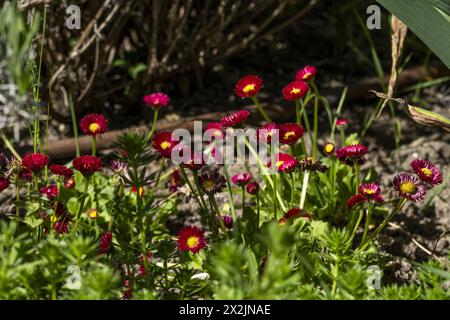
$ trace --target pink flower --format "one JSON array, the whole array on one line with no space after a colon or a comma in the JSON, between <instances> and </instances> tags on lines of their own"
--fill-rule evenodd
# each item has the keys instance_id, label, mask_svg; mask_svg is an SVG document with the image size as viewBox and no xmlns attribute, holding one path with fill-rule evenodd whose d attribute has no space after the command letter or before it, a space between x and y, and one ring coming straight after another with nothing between
<instances>
[{"instance_id":1,"label":"pink flower","mask_svg":"<svg viewBox=\"0 0 450 320\"><path fill-rule=\"evenodd\" d=\"M309 90L309 87L307 83L302 81L295 81L290 83L283 88L282 93L284 97L285 100L290 101L298 100L304 97Z\"/></svg>"},{"instance_id":2,"label":"pink flower","mask_svg":"<svg viewBox=\"0 0 450 320\"><path fill-rule=\"evenodd\" d=\"M144 96L143 99L144 103L148 105L150 107L155 110L158 110L162 108L167 106L169 104L170 100L169 96L163 93L159 92Z\"/></svg>"},{"instance_id":3,"label":"pink flower","mask_svg":"<svg viewBox=\"0 0 450 320\"><path fill-rule=\"evenodd\" d=\"M242 78L236 83L235 88L235 94L240 97L243 98L250 98L256 96L259 92L262 86L262 80L260 77L253 75L249 75Z\"/></svg>"},{"instance_id":4,"label":"pink flower","mask_svg":"<svg viewBox=\"0 0 450 320\"><path fill-rule=\"evenodd\" d=\"M244 186L248 184L251 180L252 179L252 175L249 173L238 173L231 178L232 183L239 186Z\"/></svg>"},{"instance_id":5,"label":"pink flower","mask_svg":"<svg viewBox=\"0 0 450 320\"><path fill-rule=\"evenodd\" d=\"M313 80L317 73L317 69L313 66L308 65L298 71L295 78L296 78L297 81L308 81Z\"/></svg>"},{"instance_id":6,"label":"pink flower","mask_svg":"<svg viewBox=\"0 0 450 320\"><path fill-rule=\"evenodd\" d=\"M419 177L423 181L432 186L440 184L443 182L442 174L440 170L432 163L428 160L416 159L411 162L411 166L413 170Z\"/></svg>"}]
</instances>

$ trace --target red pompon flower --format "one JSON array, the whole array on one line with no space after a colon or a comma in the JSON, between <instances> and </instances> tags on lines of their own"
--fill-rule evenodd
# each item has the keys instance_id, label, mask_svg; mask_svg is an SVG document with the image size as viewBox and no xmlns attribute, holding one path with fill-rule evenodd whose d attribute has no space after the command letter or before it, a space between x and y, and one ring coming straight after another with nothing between
<instances>
[{"instance_id":1,"label":"red pompon flower","mask_svg":"<svg viewBox=\"0 0 450 320\"><path fill-rule=\"evenodd\" d=\"M40 188L39 191L42 194L46 196L49 200L53 200L57 198L59 193L57 185L51 185L49 186L45 186Z\"/></svg>"},{"instance_id":2,"label":"red pompon flower","mask_svg":"<svg viewBox=\"0 0 450 320\"><path fill-rule=\"evenodd\" d=\"M336 125L339 129L343 129L347 128L347 127L349 123L347 119L339 118L341 119L336 119Z\"/></svg>"},{"instance_id":3,"label":"red pompon flower","mask_svg":"<svg viewBox=\"0 0 450 320\"><path fill-rule=\"evenodd\" d=\"M308 65L298 71L295 78L298 81L308 81L313 80L317 73L317 71L316 67Z\"/></svg>"},{"instance_id":4,"label":"red pompon flower","mask_svg":"<svg viewBox=\"0 0 450 320\"><path fill-rule=\"evenodd\" d=\"M217 122L208 123L205 132L208 137L214 137L218 138L219 137L223 138L225 135L223 129L224 131L224 129L221 123Z\"/></svg>"},{"instance_id":5,"label":"red pompon flower","mask_svg":"<svg viewBox=\"0 0 450 320\"><path fill-rule=\"evenodd\" d=\"M169 190L172 192L176 192L180 186L181 185L180 182L181 178L179 170L174 170L171 175L171 177L169 183Z\"/></svg>"},{"instance_id":6,"label":"red pompon flower","mask_svg":"<svg viewBox=\"0 0 450 320\"><path fill-rule=\"evenodd\" d=\"M284 97L285 100L290 101L298 100L304 97L309 90L309 87L307 83L302 81L295 81L290 83L283 88L282 93Z\"/></svg>"},{"instance_id":7,"label":"red pompon flower","mask_svg":"<svg viewBox=\"0 0 450 320\"><path fill-rule=\"evenodd\" d=\"M256 182L251 182L247 185L246 189L247 193L249 193L251 195L255 195L259 193L260 189L260 187L258 183Z\"/></svg>"},{"instance_id":8,"label":"red pompon flower","mask_svg":"<svg viewBox=\"0 0 450 320\"><path fill-rule=\"evenodd\" d=\"M214 172L214 173L201 175L199 178L200 185L202 190L205 194L212 194L221 192L224 188L226 184L226 180L225 179L220 173L216 172Z\"/></svg>"},{"instance_id":9,"label":"red pompon flower","mask_svg":"<svg viewBox=\"0 0 450 320\"><path fill-rule=\"evenodd\" d=\"M396 191L398 191L400 196L412 201L416 202L420 201L424 199L426 194L426 188L420 182L417 176L406 173L402 173L394 177L393 185Z\"/></svg>"},{"instance_id":10,"label":"red pompon flower","mask_svg":"<svg viewBox=\"0 0 450 320\"><path fill-rule=\"evenodd\" d=\"M280 142L283 144L292 145L296 143L303 135L304 133L304 129L302 126L295 123L286 123L281 126L280 138Z\"/></svg>"},{"instance_id":11,"label":"red pompon flower","mask_svg":"<svg viewBox=\"0 0 450 320\"><path fill-rule=\"evenodd\" d=\"M267 143L271 143L272 136L278 135L279 136L280 135L281 125L277 123L268 123L266 124L265 124L261 127L257 129L257 133L258 141L261 140Z\"/></svg>"},{"instance_id":12,"label":"red pompon flower","mask_svg":"<svg viewBox=\"0 0 450 320\"><path fill-rule=\"evenodd\" d=\"M233 228L234 221L232 217L228 215L224 215L223 217L222 215L222 219L226 228L230 230L231 229Z\"/></svg>"},{"instance_id":13,"label":"red pompon flower","mask_svg":"<svg viewBox=\"0 0 450 320\"><path fill-rule=\"evenodd\" d=\"M240 186L245 186L251 181L252 177L253 176L249 173L239 173L232 176L231 180L233 184Z\"/></svg>"},{"instance_id":14,"label":"red pompon flower","mask_svg":"<svg viewBox=\"0 0 450 320\"><path fill-rule=\"evenodd\" d=\"M245 122L250 114L250 112L246 110L241 110L224 117L220 120L220 124L224 127L233 127L241 124Z\"/></svg>"},{"instance_id":15,"label":"red pompon flower","mask_svg":"<svg viewBox=\"0 0 450 320\"><path fill-rule=\"evenodd\" d=\"M253 75L247 75L239 80L236 84L235 87L235 94L240 97L243 98L250 98L256 96L259 92L262 86L263 82L261 78L257 76Z\"/></svg>"},{"instance_id":16,"label":"red pompon flower","mask_svg":"<svg viewBox=\"0 0 450 320\"><path fill-rule=\"evenodd\" d=\"M283 153L279 153L276 157L278 160L275 164L276 169L281 173L290 173L294 171L297 167L299 163L295 158L288 154ZM272 167L271 163L269 161L269 167Z\"/></svg>"},{"instance_id":17,"label":"red pompon flower","mask_svg":"<svg viewBox=\"0 0 450 320\"><path fill-rule=\"evenodd\" d=\"M340 148L336 150L336 156L341 162L342 163L352 166L355 162L359 164L364 164L365 160L364 156L368 153L368 149L364 145L354 144L355 145L351 145Z\"/></svg>"},{"instance_id":18,"label":"red pompon flower","mask_svg":"<svg viewBox=\"0 0 450 320\"><path fill-rule=\"evenodd\" d=\"M99 249L101 253L105 253L109 251L112 245L112 232L108 231L109 232L105 232L100 238L99 243Z\"/></svg>"},{"instance_id":19,"label":"red pompon flower","mask_svg":"<svg viewBox=\"0 0 450 320\"><path fill-rule=\"evenodd\" d=\"M55 175L60 176L65 178L69 178L73 177L74 173L73 170L63 165L51 165L50 168L51 172Z\"/></svg>"},{"instance_id":20,"label":"red pompon flower","mask_svg":"<svg viewBox=\"0 0 450 320\"><path fill-rule=\"evenodd\" d=\"M94 156L88 155L84 155L86 156L81 156L74 159L73 162L73 167L84 175L91 175L96 172L100 170L102 167L102 160L99 158Z\"/></svg>"},{"instance_id":21,"label":"red pompon flower","mask_svg":"<svg viewBox=\"0 0 450 320\"><path fill-rule=\"evenodd\" d=\"M171 158L172 149L180 142L172 140L172 133L170 132L161 132L156 135L153 139L153 147L162 157L167 158Z\"/></svg>"},{"instance_id":22,"label":"red pompon flower","mask_svg":"<svg viewBox=\"0 0 450 320\"><path fill-rule=\"evenodd\" d=\"M168 106L170 102L170 100L169 96L163 93L159 92L155 93L153 93L149 95L145 95L143 98L144 103L150 107L154 110L159 110L164 107Z\"/></svg>"},{"instance_id":23,"label":"red pompon flower","mask_svg":"<svg viewBox=\"0 0 450 320\"><path fill-rule=\"evenodd\" d=\"M46 155L38 153L34 153L32 154L28 154L23 157L22 162L22 166L27 169L32 171L32 172L36 173L40 172L43 168L47 166L49 162L49 157Z\"/></svg>"},{"instance_id":24,"label":"red pompon flower","mask_svg":"<svg viewBox=\"0 0 450 320\"><path fill-rule=\"evenodd\" d=\"M419 177L422 181L432 186L440 184L443 182L442 172L432 163L428 160L416 159L411 162L411 166L413 170Z\"/></svg>"},{"instance_id":25,"label":"red pompon flower","mask_svg":"<svg viewBox=\"0 0 450 320\"><path fill-rule=\"evenodd\" d=\"M80 127L82 131L84 134L94 136L105 133L108 129L108 122L106 118L102 115L100 114L88 114L81 119L80 123Z\"/></svg>"},{"instance_id":26,"label":"red pompon flower","mask_svg":"<svg viewBox=\"0 0 450 320\"><path fill-rule=\"evenodd\" d=\"M351 197L347 200L347 206L351 209L357 205L361 204L367 201L366 197L359 193Z\"/></svg>"},{"instance_id":27,"label":"red pompon flower","mask_svg":"<svg viewBox=\"0 0 450 320\"><path fill-rule=\"evenodd\" d=\"M0 192L2 192L3 191L9 187L10 183L9 179L4 177L0 177Z\"/></svg>"},{"instance_id":28,"label":"red pompon flower","mask_svg":"<svg viewBox=\"0 0 450 320\"><path fill-rule=\"evenodd\" d=\"M68 232L68 227L69 221L66 219L56 221L53 225L53 230L60 234L64 234Z\"/></svg>"},{"instance_id":29,"label":"red pompon flower","mask_svg":"<svg viewBox=\"0 0 450 320\"><path fill-rule=\"evenodd\" d=\"M195 227L188 227L181 229L178 235L178 241L177 239L178 247L179 251L190 251L193 253L197 253L206 246L207 241L202 232L199 228Z\"/></svg>"},{"instance_id":30,"label":"red pompon flower","mask_svg":"<svg viewBox=\"0 0 450 320\"><path fill-rule=\"evenodd\" d=\"M360 185L358 190L360 194L364 196L367 200L375 201L376 203L380 203L384 201L384 200L381 196L381 189L379 185L375 183L365 183L367 184L362 184Z\"/></svg>"},{"instance_id":31,"label":"red pompon flower","mask_svg":"<svg viewBox=\"0 0 450 320\"><path fill-rule=\"evenodd\" d=\"M139 188L139 193L136 191L138 190L136 186L132 186L131 191L131 192L135 193L141 197L145 194L145 190L142 186L140 187Z\"/></svg>"}]
</instances>

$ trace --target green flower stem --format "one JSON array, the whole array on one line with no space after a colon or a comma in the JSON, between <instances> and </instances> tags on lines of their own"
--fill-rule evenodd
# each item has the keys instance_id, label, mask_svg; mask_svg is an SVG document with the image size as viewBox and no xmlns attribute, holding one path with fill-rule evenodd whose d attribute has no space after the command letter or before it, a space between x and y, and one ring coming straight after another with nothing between
<instances>
[{"instance_id":1,"label":"green flower stem","mask_svg":"<svg viewBox=\"0 0 450 320\"><path fill-rule=\"evenodd\" d=\"M305 202L306 198L307 190L309 181L310 171L306 170L304 174L303 182L302 187L301 197L300 204L300 209L304 209Z\"/></svg>"},{"instance_id":2,"label":"green flower stem","mask_svg":"<svg viewBox=\"0 0 450 320\"><path fill-rule=\"evenodd\" d=\"M361 242L361 244L365 242L367 235L369 227L369 224L371 217L373 209L373 206L369 201L368 208L365 223L364 230Z\"/></svg>"},{"instance_id":3,"label":"green flower stem","mask_svg":"<svg viewBox=\"0 0 450 320\"><path fill-rule=\"evenodd\" d=\"M84 179L85 177L84 189L82 201L81 200L80 205L76 218L76 222L73 231L73 235L75 235L78 227L79 222L81 218L81 214L83 210L85 203L85 201L88 196L88 190L90 179L90 177L85 176Z\"/></svg>"},{"instance_id":4,"label":"green flower stem","mask_svg":"<svg viewBox=\"0 0 450 320\"><path fill-rule=\"evenodd\" d=\"M39 175L37 173L33 172L33 178L35 191L39 192L37 191L39 191Z\"/></svg>"},{"instance_id":5,"label":"green flower stem","mask_svg":"<svg viewBox=\"0 0 450 320\"><path fill-rule=\"evenodd\" d=\"M295 177L294 173L290 173L291 187L291 195L290 204L290 208L293 208L294 203L295 187Z\"/></svg>"},{"instance_id":6,"label":"green flower stem","mask_svg":"<svg viewBox=\"0 0 450 320\"><path fill-rule=\"evenodd\" d=\"M362 220L363 216L363 211L365 210L361 209L359 213L358 220L357 220L352 232L351 239L353 243L353 240L355 236L359 226Z\"/></svg>"},{"instance_id":7,"label":"green flower stem","mask_svg":"<svg viewBox=\"0 0 450 320\"><path fill-rule=\"evenodd\" d=\"M189 187L191 191L191 192L195 198L197 203L198 203L199 207L205 210L207 210L208 209L204 207L197 194L196 189L195 191L186 173L185 169L181 166L180 167L180 171L182 175Z\"/></svg>"},{"instance_id":8,"label":"green flower stem","mask_svg":"<svg viewBox=\"0 0 450 320\"><path fill-rule=\"evenodd\" d=\"M92 135L92 155L95 156L96 156L96 152L97 146L96 148L97 142L95 134L93 137Z\"/></svg>"},{"instance_id":9,"label":"green flower stem","mask_svg":"<svg viewBox=\"0 0 450 320\"><path fill-rule=\"evenodd\" d=\"M202 191L199 179L198 172L199 171L195 170L193 171L194 181L198 191L199 197L204 207L207 208L207 205L203 197L202 192Z\"/></svg>"},{"instance_id":10,"label":"green flower stem","mask_svg":"<svg viewBox=\"0 0 450 320\"><path fill-rule=\"evenodd\" d=\"M277 220L277 212L278 208L277 203L277 178L278 174L275 174L273 178L273 201L274 209L273 207L274 213L274 218L276 222Z\"/></svg>"},{"instance_id":11,"label":"green flower stem","mask_svg":"<svg viewBox=\"0 0 450 320\"><path fill-rule=\"evenodd\" d=\"M260 222L260 201L259 196L260 195L256 194L257 210L257 226L256 230L260 229L259 228Z\"/></svg>"},{"instance_id":12,"label":"green flower stem","mask_svg":"<svg viewBox=\"0 0 450 320\"><path fill-rule=\"evenodd\" d=\"M333 276L332 292L331 292L333 299L336 295L337 287L337 281L339 273L340 263L340 257L337 257L336 260L335 264L334 269L335 270Z\"/></svg>"},{"instance_id":13,"label":"green flower stem","mask_svg":"<svg viewBox=\"0 0 450 320\"><path fill-rule=\"evenodd\" d=\"M297 124L301 126L302 125L301 120L302 110L301 112L300 100L295 100L296 116L297 120ZM307 156L307 152L305 143L303 135L302 134L301 141L301 145L302 151L305 156Z\"/></svg>"},{"instance_id":14,"label":"green flower stem","mask_svg":"<svg viewBox=\"0 0 450 320\"><path fill-rule=\"evenodd\" d=\"M155 130L156 130L156 126L158 118L159 111L157 110L154 111L154 116L151 129L149 132L148 137L147 135L147 140L150 141L153 135Z\"/></svg>"},{"instance_id":15,"label":"green flower stem","mask_svg":"<svg viewBox=\"0 0 450 320\"><path fill-rule=\"evenodd\" d=\"M245 193L246 191L245 186L242 186L242 209L244 212L245 204Z\"/></svg>"},{"instance_id":16,"label":"green flower stem","mask_svg":"<svg viewBox=\"0 0 450 320\"><path fill-rule=\"evenodd\" d=\"M260 103L257 97L255 96L253 97L251 97L251 98L254 103L265 120L268 123L272 122L271 118L268 115Z\"/></svg>"},{"instance_id":17,"label":"green flower stem","mask_svg":"<svg viewBox=\"0 0 450 320\"><path fill-rule=\"evenodd\" d=\"M355 162L354 160L355 181L355 194L359 193L358 192L360 180L360 167L356 160Z\"/></svg>"},{"instance_id":18,"label":"green flower stem","mask_svg":"<svg viewBox=\"0 0 450 320\"><path fill-rule=\"evenodd\" d=\"M346 138L345 135L345 130L343 129L339 129L341 141L342 146L343 145L345 145Z\"/></svg>"},{"instance_id":19,"label":"green flower stem","mask_svg":"<svg viewBox=\"0 0 450 320\"><path fill-rule=\"evenodd\" d=\"M69 104L71 116L72 125L75 142L76 154L77 157L80 156L79 138L78 135L78 126L75 109L73 101L72 96L73 95L69 94Z\"/></svg>"},{"instance_id":20,"label":"green flower stem","mask_svg":"<svg viewBox=\"0 0 450 320\"><path fill-rule=\"evenodd\" d=\"M317 155L317 149L318 129L318 117L319 97L319 92L317 87L312 80L311 82L310 80L310 84L313 88L314 94L315 95L314 100L314 126L313 128L314 132L312 144L313 144L313 158L316 159Z\"/></svg>"},{"instance_id":21,"label":"green flower stem","mask_svg":"<svg viewBox=\"0 0 450 320\"><path fill-rule=\"evenodd\" d=\"M365 242L360 244L360 246L355 250L359 251L363 251L367 249L372 243L375 238L385 227L392 219L399 210L403 207L407 200L406 198L400 198L396 206L392 211L383 221L377 228L369 237Z\"/></svg>"},{"instance_id":22,"label":"green flower stem","mask_svg":"<svg viewBox=\"0 0 450 320\"><path fill-rule=\"evenodd\" d=\"M308 118L307 113L305 108L307 103L302 100L300 100L301 106L301 113L304 119L305 127L310 139L311 143L313 143L313 138L311 130L310 123ZM308 98L305 100L309 100Z\"/></svg>"},{"instance_id":23,"label":"green flower stem","mask_svg":"<svg viewBox=\"0 0 450 320\"><path fill-rule=\"evenodd\" d=\"M223 232L227 237L229 240L229 236L219 209L217 203L213 194L208 194L209 200L211 205L216 213L217 218L220 226Z\"/></svg>"},{"instance_id":24,"label":"green flower stem","mask_svg":"<svg viewBox=\"0 0 450 320\"><path fill-rule=\"evenodd\" d=\"M231 211L232 216L235 221L237 217L235 208L234 203L232 189L230 182L230 178L228 172L228 168L226 164L224 164L224 176L225 174L227 188L229 200Z\"/></svg>"}]
</instances>

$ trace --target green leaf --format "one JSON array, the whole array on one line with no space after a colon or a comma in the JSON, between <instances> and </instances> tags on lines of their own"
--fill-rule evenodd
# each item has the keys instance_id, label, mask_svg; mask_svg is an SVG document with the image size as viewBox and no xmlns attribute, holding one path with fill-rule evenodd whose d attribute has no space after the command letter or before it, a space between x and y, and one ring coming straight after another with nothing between
<instances>
[{"instance_id":1,"label":"green leaf","mask_svg":"<svg viewBox=\"0 0 450 320\"><path fill-rule=\"evenodd\" d=\"M389 11L401 20L422 40L431 48L436 55L440 57L445 64L450 68L450 48L448 44L450 43L450 5L448 1L440 0L376 0Z\"/></svg>"}]
</instances>

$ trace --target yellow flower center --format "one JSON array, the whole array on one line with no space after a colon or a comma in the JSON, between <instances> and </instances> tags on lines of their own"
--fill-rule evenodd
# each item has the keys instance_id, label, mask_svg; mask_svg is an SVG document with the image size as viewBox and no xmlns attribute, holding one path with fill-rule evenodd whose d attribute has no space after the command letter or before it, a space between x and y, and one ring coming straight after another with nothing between
<instances>
[{"instance_id":1,"label":"yellow flower center","mask_svg":"<svg viewBox=\"0 0 450 320\"><path fill-rule=\"evenodd\" d=\"M310 72L306 73L305 74L303 77L304 81L305 80L311 76L312 76L312 73L308 73Z\"/></svg>"},{"instance_id":2,"label":"yellow flower center","mask_svg":"<svg viewBox=\"0 0 450 320\"><path fill-rule=\"evenodd\" d=\"M375 194L375 190L371 189L364 189L364 193L368 195L372 195Z\"/></svg>"},{"instance_id":3,"label":"yellow flower center","mask_svg":"<svg viewBox=\"0 0 450 320\"><path fill-rule=\"evenodd\" d=\"M98 213L96 209L92 209L88 210L88 213L87 213L90 218L96 218L98 215Z\"/></svg>"},{"instance_id":4,"label":"yellow flower center","mask_svg":"<svg viewBox=\"0 0 450 320\"><path fill-rule=\"evenodd\" d=\"M162 145L160 145L163 150L165 150L171 147L171 143L167 141L165 141L160 144Z\"/></svg>"},{"instance_id":5,"label":"yellow flower center","mask_svg":"<svg viewBox=\"0 0 450 320\"><path fill-rule=\"evenodd\" d=\"M139 192L138 193L141 198L144 194L144 188L142 186L139 188Z\"/></svg>"},{"instance_id":6,"label":"yellow flower center","mask_svg":"<svg viewBox=\"0 0 450 320\"><path fill-rule=\"evenodd\" d=\"M192 236L188 238L186 243L189 248L192 248L198 245L199 241L199 238L195 236Z\"/></svg>"},{"instance_id":7,"label":"yellow flower center","mask_svg":"<svg viewBox=\"0 0 450 320\"><path fill-rule=\"evenodd\" d=\"M432 170L431 170L427 168L422 168L420 169L421 171L425 176L430 177L432 176Z\"/></svg>"},{"instance_id":8,"label":"yellow flower center","mask_svg":"<svg viewBox=\"0 0 450 320\"><path fill-rule=\"evenodd\" d=\"M286 138L284 139L289 139L290 137L295 136L295 132L291 132L293 131L289 132L286 132L284 136Z\"/></svg>"},{"instance_id":9,"label":"yellow flower center","mask_svg":"<svg viewBox=\"0 0 450 320\"><path fill-rule=\"evenodd\" d=\"M281 160L277 162L275 166L278 168L282 166L284 163L284 161L281 161Z\"/></svg>"},{"instance_id":10,"label":"yellow flower center","mask_svg":"<svg viewBox=\"0 0 450 320\"><path fill-rule=\"evenodd\" d=\"M89 131L93 133L95 133L100 129L100 125L96 123L93 123L89 125Z\"/></svg>"},{"instance_id":11,"label":"yellow flower center","mask_svg":"<svg viewBox=\"0 0 450 320\"><path fill-rule=\"evenodd\" d=\"M408 181L401 183L400 188L401 192L407 194L411 194L415 192L416 188L415 184L412 182Z\"/></svg>"},{"instance_id":12,"label":"yellow flower center","mask_svg":"<svg viewBox=\"0 0 450 320\"><path fill-rule=\"evenodd\" d=\"M243 88L243 92L248 93L255 90L255 84L248 84Z\"/></svg>"},{"instance_id":13,"label":"yellow flower center","mask_svg":"<svg viewBox=\"0 0 450 320\"><path fill-rule=\"evenodd\" d=\"M57 215L52 215L50 219L52 223L56 223L58 221L58 217L55 216Z\"/></svg>"},{"instance_id":14,"label":"yellow flower center","mask_svg":"<svg viewBox=\"0 0 450 320\"><path fill-rule=\"evenodd\" d=\"M328 154L329 153L333 152L334 148L334 145L332 144L328 144L326 145L325 146L325 150Z\"/></svg>"},{"instance_id":15,"label":"yellow flower center","mask_svg":"<svg viewBox=\"0 0 450 320\"><path fill-rule=\"evenodd\" d=\"M302 91L298 88L293 88L290 93L293 94L298 94Z\"/></svg>"},{"instance_id":16,"label":"yellow flower center","mask_svg":"<svg viewBox=\"0 0 450 320\"><path fill-rule=\"evenodd\" d=\"M215 185L213 181L209 180L205 181L204 180L202 187L203 185L203 189L208 192L212 190L213 190L214 186Z\"/></svg>"}]
</instances>

